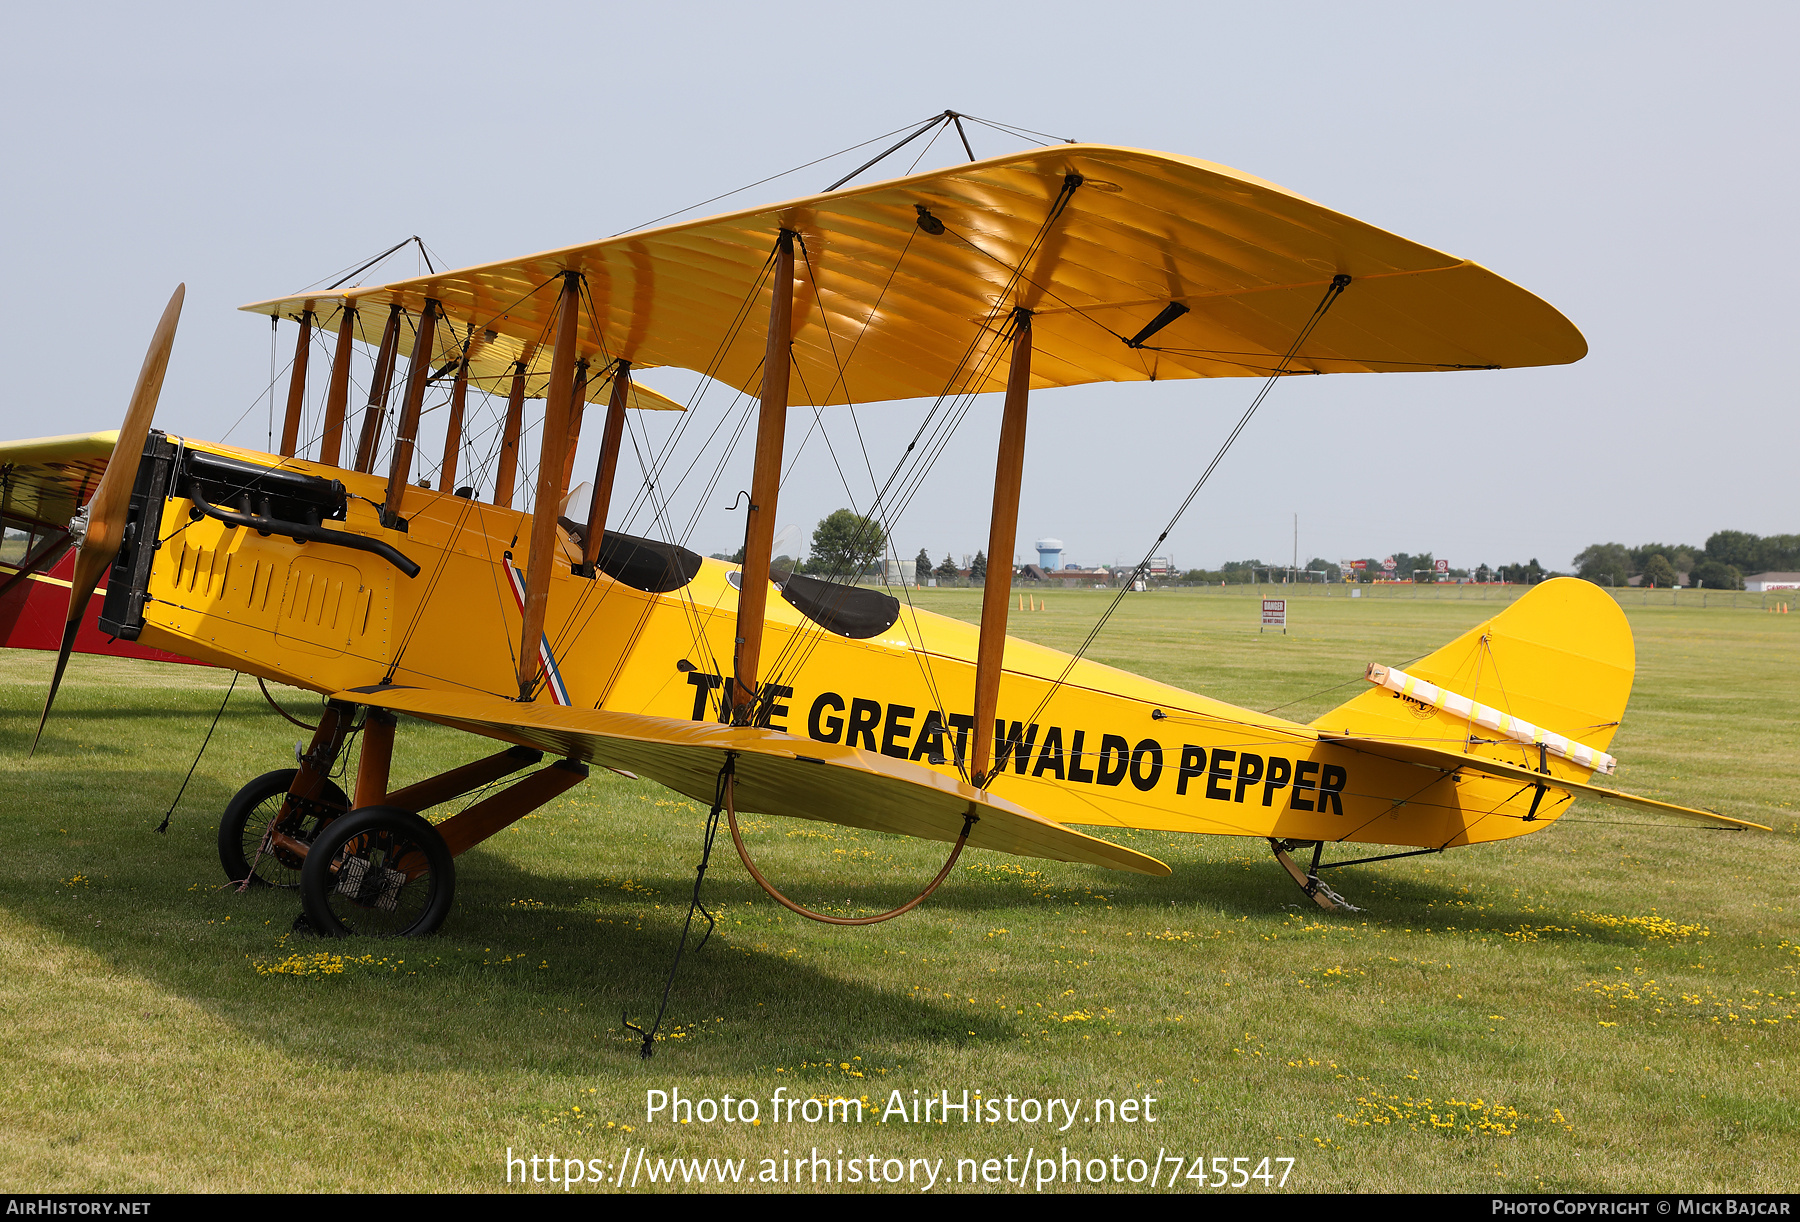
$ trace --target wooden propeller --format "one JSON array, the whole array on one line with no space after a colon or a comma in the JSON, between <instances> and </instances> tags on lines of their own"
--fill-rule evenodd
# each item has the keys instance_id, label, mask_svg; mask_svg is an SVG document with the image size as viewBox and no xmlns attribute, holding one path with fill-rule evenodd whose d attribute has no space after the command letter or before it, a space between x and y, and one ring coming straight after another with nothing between
<instances>
[{"instance_id":1,"label":"wooden propeller","mask_svg":"<svg viewBox=\"0 0 1800 1222\"><path fill-rule=\"evenodd\" d=\"M111 458L91 499L77 513L70 526L77 550L65 626L52 680L31 750L35 751L65 671L79 626L99 579L119 553L136 474L161 390L185 294L185 283L175 289L153 335Z\"/></svg>"}]
</instances>

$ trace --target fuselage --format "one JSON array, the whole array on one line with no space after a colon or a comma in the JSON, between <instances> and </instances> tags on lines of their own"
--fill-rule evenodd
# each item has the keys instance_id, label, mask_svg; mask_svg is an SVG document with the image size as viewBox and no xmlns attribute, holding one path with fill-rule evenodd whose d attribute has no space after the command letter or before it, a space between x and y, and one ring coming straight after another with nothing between
<instances>
[{"instance_id":1,"label":"fuselage","mask_svg":"<svg viewBox=\"0 0 1800 1222\"><path fill-rule=\"evenodd\" d=\"M377 507L386 483L376 476L209 443L169 438L176 448L341 482L349 495L337 531L387 542L420 567L412 578L378 555L199 517L178 476L157 508L154 554L143 567L140 643L326 694L382 683L516 696L522 614L513 576L528 567L531 515L426 488L406 489L403 531L382 527ZM1244 709L1011 637L1005 644L992 791L1058 822L1104 827L1351 841L1435 848L1499 839L1541 828L1555 816L1521 821L1515 785L1476 776L1449 776L1334 746L1311 726ZM953 774L969 772L977 627L867 591L792 581L770 592L762 651L762 722L797 737L861 747ZM544 633L548 678L534 699L683 720L718 719L737 627L739 569L667 546L583 577L577 542L559 530Z\"/></svg>"}]
</instances>

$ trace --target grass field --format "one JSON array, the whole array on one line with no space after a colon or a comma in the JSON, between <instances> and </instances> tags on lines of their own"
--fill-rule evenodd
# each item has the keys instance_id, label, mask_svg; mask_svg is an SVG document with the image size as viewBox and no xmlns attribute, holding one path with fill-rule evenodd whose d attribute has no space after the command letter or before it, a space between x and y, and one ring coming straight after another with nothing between
<instances>
[{"instance_id":1,"label":"grass field","mask_svg":"<svg viewBox=\"0 0 1800 1222\"><path fill-rule=\"evenodd\" d=\"M619 1017L653 1015L686 906L704 812L654 786L605 773L458 861L458 904L442 936L418 942L323 941L291 935L292 893L225 893L214 847L217 812L247 778L291 764L295 731L240 684L166 836L154 835L230 678L212 671L76 658L38 757L25 759L51 660L42 653L0 657L0 1043L0 1177L8 1191L505 1189L511 1152L581 1160L644 1191L658 1158L746 1158L742 1191L787 1151L824 1157L943 1160L935 1190L956 1189L957 1159L994 1160L1035 1190L1041 1158L1105 1159L1109 1179L1172 1158L1293 1159L1286 1187L1310 1191L1791 1190L1800 1182L1800 896L1800 617L1626 602L1639 647L1638 683L1615 749L1621 786L1771 824L1774 835L1635 826L1591 804L1522 840L1346 871L1332 882L1367 912L1326 915L1307 904L1257 841L1137 834L1129 841L1175 867L1164 880L974 853L925 907L887 926L844 930L799 921L762 897L725 845L706 880L719 932L681 967L658 1056L644 1063ZM1499 607L1446 597L1295 600L1289 636L1259 635L1249 597L1200 589L1129 597L1093 657L1237 703L1307 718L1351 695L1366 661L1406 662ZM942 862L941 849L814 824L751 820L753 848L789 893L820 903L869 908L903 899ZM889 1099L963 1092L1081 1102L1076 1123L875 1123ZM1051 590L1045 611L1014 614L1017 634L1060 646L1079 640L1108 594ZM645 1122L647 1090L758 1100L760 1124ZM396 784L486 752L475 740L409 722L397 747ZM862 1125L774 1121L775 1092L869 1099ZM1093 1121L1092 1101L1148 1097L1155 1121ZM918 591L922 605L973 619L978 592Z\"/></svg>"}]
</instances>

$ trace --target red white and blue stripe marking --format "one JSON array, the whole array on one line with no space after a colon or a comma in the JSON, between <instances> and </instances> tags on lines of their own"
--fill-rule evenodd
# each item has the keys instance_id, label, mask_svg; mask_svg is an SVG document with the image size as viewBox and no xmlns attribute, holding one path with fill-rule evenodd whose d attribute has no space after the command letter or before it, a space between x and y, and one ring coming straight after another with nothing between
<instances>
[{"instance_id":1,"label":"red white and blue stripe marking","mask_svg":"<svg viewBox=\"0 0 1800 1222\"><path fill-rule=\"evenodd\" d=\"M540 639L539 659L553 703L562 706L568 706L571 702L547 634ZM511 562L509 558L504 565L520 616L524 614L526 593L524 575Z\"/></svg>"}]
</instances>

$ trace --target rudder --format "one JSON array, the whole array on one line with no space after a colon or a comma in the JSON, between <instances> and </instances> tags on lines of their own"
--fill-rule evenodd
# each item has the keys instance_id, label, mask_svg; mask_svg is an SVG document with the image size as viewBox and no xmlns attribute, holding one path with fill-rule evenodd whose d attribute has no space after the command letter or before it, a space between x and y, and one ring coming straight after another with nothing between
<instances>
[{"instance_id":1,"label":"rudder","mask_svg":"<svg viewBox=\"0 0 1800 1222\"><path fill-rule=\"evenodd\" d=\"M1495 616L1403 669L1408 674L1601 751L1610 744L1625 710L1635 672L1635 649L1627 619L1616 601L1597 586L1579 579L1557 578L1536 587ZM1494 743L1495 734L1449 712L1411 700L1384 688L1371 688L1311 722L1313 729L1474 752L1536 769L1541 762L1537 750L1514 742ZM1554 754L1547 759L1551 774L1585 780L1592 771Z\"/></svg>"}]
</instances>

